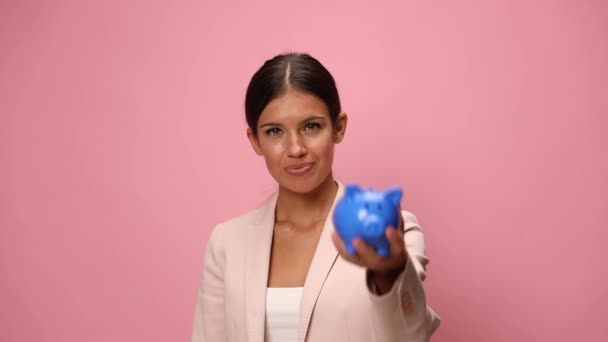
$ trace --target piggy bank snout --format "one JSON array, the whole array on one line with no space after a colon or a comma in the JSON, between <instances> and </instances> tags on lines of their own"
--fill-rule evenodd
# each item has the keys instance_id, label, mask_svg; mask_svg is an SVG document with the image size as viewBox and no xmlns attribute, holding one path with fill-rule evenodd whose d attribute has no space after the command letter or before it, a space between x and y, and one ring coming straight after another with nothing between
<instances>
[{"instance_id":1,"label":"piggy bank snout","mask_svg":"<svg viewBox=\"0 0 608 342\"><path fill-rule=\"evenodd\" d=\"M376 216L367 217L369 218L364 221L364 234L370 236L374 236L383 235L383 230L384 226L382 220L381 220Z\"/></svg>"}]
</instances>

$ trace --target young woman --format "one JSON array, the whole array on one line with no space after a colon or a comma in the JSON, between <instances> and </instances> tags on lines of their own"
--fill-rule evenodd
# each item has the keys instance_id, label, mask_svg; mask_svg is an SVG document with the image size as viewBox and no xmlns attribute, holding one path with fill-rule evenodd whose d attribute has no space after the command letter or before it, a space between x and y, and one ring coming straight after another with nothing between
<instances>
[{"instance_id":1,"label":"young woman","mask_svg":"<svg viewBox=\"0 0 608 342\"><path fill-rule=\"evenodd\" d=\"M207 246L194 319L192 342L250 341L267 342L307 341L312 342L357 341L366 342L427 341L439 325L439 317L427 306L423 284L427 262L423 234L414 215L402 210L400 227L387 227L386 235L391 244L390 257L381 257L360 239L352 241L358 254L352 255L345 251L344 243L335 232L331 219L334 206L344 193L344 185L333 177L332 169L334 146L342 141L346 132L347 116L342 110L333 77L319 61L307 54L288 53L279 55L269 60L253 75L247 90L245 105L248 127L247 136L255 153L264 158L268 171L278 184L278 190L264 206L217 225L213 230Z\"/></svg>"}]
</instances>

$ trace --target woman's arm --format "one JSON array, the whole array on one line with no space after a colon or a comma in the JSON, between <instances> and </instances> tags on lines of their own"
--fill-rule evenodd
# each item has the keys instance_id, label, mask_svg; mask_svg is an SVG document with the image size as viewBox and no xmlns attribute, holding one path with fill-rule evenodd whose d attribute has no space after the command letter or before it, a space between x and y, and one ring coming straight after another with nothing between
<instances>
[{"instance_id":1,"label":"woman's arm","mask_svg":"<svg viewBox=\"0 0 608 342\"><path fill-rule=\"evenodd\" d=\"M224 326L224 253L219 242L220 226L216 226L213 230L207 244L205 255L204 267L199 287L194 318L191 342L221 342L226 341Z\"/></svg>"},{"instance_id":2,"label":"woman's arm","mask_svg":"<svg viewBox=\"0 0 608 342\"><path fill-rule=\"evenodd\" d=\"M368 245L360 238L353 239L353 245L357 251L357 255L352 255L346 251L345 244L336 232L332 232L332 239L341 256L347 260L366 269L366 278L371 304L371 324L374 338L373 342L387 342L406 341L411 342L428 341L433 332L438 328L440 322L439 318L426 304L425 294L422 282L425 278L425 268L429 261L425 253L425 243L422 231L414 215L406 211L401 211L402 217L400 225L404 230L392 228L385 230L391 246L390 256L386 257L378 255L373 248Z\"/></svg>"},{"instance_id":3,"label":"woman's arm","mask_svg":"<svg viewBox=\"0 0 608 342\"><path fill-rule=\"evenodd\" d=\"M366 271L367 284L370 291L369 295L372 305L371 320L374 338L374 342L413 341L428 341L440 323L440 319L434 311L426 305L425 292L422 283L425 278L426 266L429 260L425 253L425 245L423 233L414 215L406 211L402 211L404 226L404 237L407 254L407 259L404 269L396 275L386 275L395 277L388 292L382 291L377 291L376 286L386 286L391 279L375 278L371 271ZM384 293L380 295L376 293Z\"/></svg>"}]
</instances>

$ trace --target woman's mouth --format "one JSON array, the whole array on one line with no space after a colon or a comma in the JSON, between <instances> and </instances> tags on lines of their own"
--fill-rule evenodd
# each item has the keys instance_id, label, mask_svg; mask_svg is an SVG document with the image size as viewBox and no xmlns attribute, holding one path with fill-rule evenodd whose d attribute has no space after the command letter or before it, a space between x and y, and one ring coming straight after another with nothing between
<instances>
[{"instance_id":1,"label":"woman's mouth","mask_svg":"<svg viewBox=\"0 0 608 342\"><path fill-rule=\"evenodd\" d=\"M305 174L306 173L313 167L314 163L310 162L308 163L303 163L286 167L285 170L288 174L295 176L300 176Z\"/></svg>"}]
</instances>

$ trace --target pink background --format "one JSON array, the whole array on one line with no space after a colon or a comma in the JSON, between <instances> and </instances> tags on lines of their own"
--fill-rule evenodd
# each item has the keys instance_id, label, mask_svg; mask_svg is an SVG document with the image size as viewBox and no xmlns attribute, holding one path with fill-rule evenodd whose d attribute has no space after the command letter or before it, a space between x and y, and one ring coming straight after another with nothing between
<instances>
[{"instance_id":1,"label":"pink background","mask_svg":"<svg viewBox=\"0 0 608 342\"><path fill-rule=\"evenodd\" d=\"M426 286L429 302L444 320L433 341L608 341L607 307L608 303L608 135L608 9L605 1L374 1L374 7L346 1L269 2L151 1L4 1L0 5L0 341L185 341L190 339L192 317L206 239L214 224L256 207L276 188L261 159L254 154L246 141L243 102L248 79L264 60L285 50L306 51L320 59L334 74L350 121L345 141L336 148L335 175L344 182L355 181L367 186L403 185L405 192L404 207L417 215L425 230L431 262Z\"/></svg>"}]
</instances>

